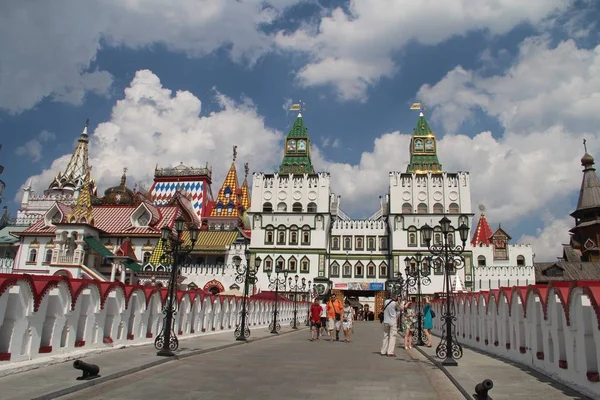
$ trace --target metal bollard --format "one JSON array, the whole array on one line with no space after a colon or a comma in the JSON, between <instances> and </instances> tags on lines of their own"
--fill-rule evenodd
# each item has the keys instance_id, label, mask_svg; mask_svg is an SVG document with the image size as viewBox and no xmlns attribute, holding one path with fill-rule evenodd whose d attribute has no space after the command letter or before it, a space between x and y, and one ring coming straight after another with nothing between
<instances>
[{"instance_id":1,"label":"metal bollard","mask_svg":"<svg viewBox=\"0 0 600 400\"><path fill-rule=\"evenodd\" d=\"M100 368L96 365L86 363L80 360L76 360L73 364L74 368L82 371L82 376L75 379L80 380L89 380L100 377L99 372Z\"/></svg>"},{"instance_id":2,"label":"metal bollard","mask_svg":"<svg viewBox=\"0 0 600 400\"><path fill-rule=\"evenodd\" d=\"M488 391L492 389L493 387L493 381L489 379L485 379L484 381L480 383L475 386L475 390L476 394L473 395L474 399L479 400L494 400L488 395Z\"/></svg>"}]
</instances>

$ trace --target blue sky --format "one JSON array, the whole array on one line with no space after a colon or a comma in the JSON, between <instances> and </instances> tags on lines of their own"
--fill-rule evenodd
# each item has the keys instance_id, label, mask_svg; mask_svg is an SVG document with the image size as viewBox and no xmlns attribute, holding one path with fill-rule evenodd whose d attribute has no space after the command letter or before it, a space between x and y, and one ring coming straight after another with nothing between
<instances>
[{"instance_id":1,"label":"blue sky","mask_svg":"<svg viewBox=\"0 0 600 400\"><path fill-rule=\"evenodd\" d=\"M0 52L0 161L5 167L5 204L14 213L21 185L31 176L38 192L44 189L71 153L86 118L91 118L91 161L101 190L118 182L123 166L129 167L130 181L148 182L156 164L213 164L216 191L231 160L231 146L237 143L241 163L248 161L253 171L274 171L281 159L282 139L295 116L284 107L301 99L306 105L304 116L313 144L313 159L318 169L332 172L335 192L342 195L342 208L355 217L367 217L377 209L379 195L386 192L388 170L405 170L408 159L408 139L418 115L408 109L413 101L422 100L427 107L426 115L440 142L439 158L447 171L468 170L471 174L473 204L485 203L489 221L508 230L514 239L533 243L537 261L559 256L559 243L566 241L581 177L582 137L587 138L592 155L599 155L599 75L599 5L591 1L533 0L521 3L507 0L438 1L364 0L343 1L253 0L183 0L175 5L165 0L122 3L115 0L94 0L84 4L61 0L52 5L0 4Z\"/></svg>"}]
</instances>

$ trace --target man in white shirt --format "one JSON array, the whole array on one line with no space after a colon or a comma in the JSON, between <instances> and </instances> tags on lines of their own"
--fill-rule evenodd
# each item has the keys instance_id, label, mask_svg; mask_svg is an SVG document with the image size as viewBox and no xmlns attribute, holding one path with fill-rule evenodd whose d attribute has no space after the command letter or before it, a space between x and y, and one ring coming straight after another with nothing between
<instances>
[{"instance_id":1,"label":"man in white shirt","mask_svg":"<svg viewBox=\"0 0 600 400\"><path fill-rule=\"evenodd\" d=\"M396 357L395 351L397 330L398 311L401 311L401 306L398 302L398 295L391 295L384 301L383 320L383 324L384 332L382 345L380 354L383 356Z\"/></svg>"},{"instance_id":2,"label":"man in white shirt","mask_svg":"<svg viewBox=\"0 0 600 400\"><path fill-rule=\"evenodd\" d=\"M327 309L326 300L324 299L321 304L321 334L325 336L328 332L327 331Z\"/></svg>"}]
</instances>

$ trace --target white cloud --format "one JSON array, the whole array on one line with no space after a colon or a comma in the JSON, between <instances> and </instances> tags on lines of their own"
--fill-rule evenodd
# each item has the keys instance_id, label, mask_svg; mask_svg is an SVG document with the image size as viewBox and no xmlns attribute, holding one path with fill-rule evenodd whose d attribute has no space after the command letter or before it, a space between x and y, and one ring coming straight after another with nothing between
<instances>
[{"instance_id":1,"label":"white cloud","mask_svg":"<svg viewBox=\"0 0 600 400\"><path fill-rule=\"evenodd\" d=\"M174 2L169 0L91 0L85 1L58 0L51 2L4 2L0 16L0 74L0 107L16 114L29 109L46 97L79 105L87 92L108 95L113 77L106 71L97 70L94 66L101 45L143 48L159 42L171 50L184 52L191 57L200 57L228 45L231 57L237 61L244 61L250 66L272 47L272 39L261 32L261 27L270 25L285 9L303 0L203 0L182 0Z\"/></svg>"},{"instance_id":2,"label":"white cloud","mask_svg":"<svg viewBox=\"0 0 600 400\"><path fill-rule=\"evenodd\" d=\"M392 57L412 40L428 45L441 43L454 36L477 30L502 35L521 23L536 24L568 8L571 2L562 0L533 0L529 1L501 0L437 0L415 1L379 0L350 0L347 13L341 8L337 8L326 14L315 25L303 26L293 33L280 32L276 37L276 43L282 49L308 53L313 60L299 71L298 80L303 86L334 85L340 99L365 101L367 88L384 77L388 77L398 71Z\"/></svg>"},{"instance_id":3,"label":"white cloud","mask_svg":"<svg viewBox=\"0 0 600 400\"><path fill-rule=\"evenodd\" d=\"M233 144L238 146L238 163L249 162L252 171L271 170L273 165L280 159L282 133L265 127L264 122L250 102L237 103L216 91L215 98L223 109L201 116L201 101L191 93L186 91L173 92L162 86L158 77L148 70L137 71L129 87L125 91L125 97L117 102L113 108L110 121L99 124L90 136L90 163L93 167L92 175L97 180L100 191L117 184L123 167L128 167L128 179L130 187L135 182L152 182L154 168L157 162L162 166L174 166L182 162L191 166L204 166L207 161L213 167L213 190L218 190L231 163ZM50 168L33 177L34 188L38 193L44 190L58 172L65 167L70 155L66 155L52 163Z\"/></svg>"},{"instance_id":4,"label":"white cloud","mask_svg":"<svg viewBox=\"0 0 600 400\"><path fill-rule=\"evenodd\" d=\"M536 231L536 235L524 235L519 239L519 243L526 243L531 244L536 255L535 262L554 261L559 257L563 257L560 248L561 244L569 243L569 229L574 226L574 220L568 217L557 219L549 216L543 228Z\"/></svg>"},{"instance_id":5,"label":"white cloud","mask_svg":"<svg viewBox=\"0 0 600 400\"><path fill-rule=\"evenodd\" d=\"M37 162L41 161L44 144L50 140L55 139L55 134L48 131L44 130L38 134L36 138L30 140L15 149L15 154L26 157L30 161Z\"/></svg>"}]
</instances>

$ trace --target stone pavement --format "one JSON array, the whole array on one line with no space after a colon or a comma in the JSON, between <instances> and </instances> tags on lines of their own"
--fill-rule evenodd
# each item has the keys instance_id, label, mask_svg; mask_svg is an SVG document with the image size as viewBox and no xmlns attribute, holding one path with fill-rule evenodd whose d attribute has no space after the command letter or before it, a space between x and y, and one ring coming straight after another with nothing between
<instances>
[{"instance_id":1,"label":"stone pavement","mask_svg":"<svg viewBox=\"0 0 600 400\"><path fill-rule=\"evenodd\" d=\"M463 357L459 359L456 367L449 366L445 368L460 385L471 395L475 393L474 387L485 379L491 379L495 385L488 395L495 400L508 399L523 399L564 400L569 399L588 400L592 399L569 388L534 370L522 365L507 361L463 346ZM436 363L441 361L435 355L435 347L439 342L439 338L433 336L433 344L431 348L418 346L418 350L434 359Z\"/></svg>"},{"instance_id":2,"label":"stone pavement","mask_svg":"<svg viewBox=\"0 0 600 400\"><path fill-rule=\"evenodd\" d=\"M0 399L5 400L44 399L53 399L65 394L112 379L116 378L169 362L174 359L157 356L153 345L142 345L123 348L116 348L98 353L90 353L77 358L86 362L99 365L101 377L90 381L77 381L76 377L81 376L81 372L73 368L73 357L65 358L65 362L57 363L54 359L52 365L37 364L37 368L0 377ZM181 339L177 354L181 358L241 345L247 345L258 340L274 337L267 328L252 328L250 337L247 342L235 341L232 331L205 335L187 339ZM281 335L285 335L293 332L289 326L282 326ZM305 334L309 331L302 325ZM163 364L159 369L165 369Z\"/></svg>"},{"instance_id":3,"label":"stone pavement","mask_svg":"<svg viewBox=\"0 0 600 400\"><path fill-rule=\"evenodd\" d=\"M60 399L124 399L131 400L144 399L196 399L217 398L221 400L234 399L311 399L350 400L367 398L371 400L390 399L431 399L458 400L464 398L444 374L421 354L413 350L407 353L402 348L397 348L397 358L383 357L378 353L381 346L381 324L374 322L357 322L352 343L321 341L312 342L308 340L309 332L305 330L271 339L177 360L87 388L81 391L65 396Z\"/></svg>"}]
</instances>

